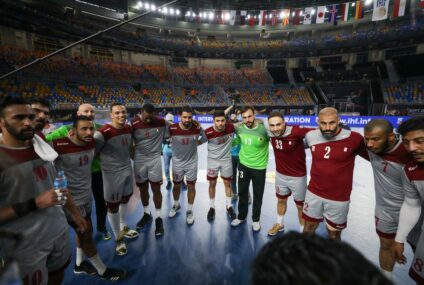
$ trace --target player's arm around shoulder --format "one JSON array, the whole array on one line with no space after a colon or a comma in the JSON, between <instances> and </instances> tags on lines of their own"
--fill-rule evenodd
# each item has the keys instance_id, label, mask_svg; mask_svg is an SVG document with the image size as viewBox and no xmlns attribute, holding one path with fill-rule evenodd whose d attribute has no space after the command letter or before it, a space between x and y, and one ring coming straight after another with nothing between
<instances>
[{"instance_id":1,"label":"player's arm around shoulder","mask_svg":"<svg viewBox=\"0 0 424 285\"><path fill-rule=\"evenodd\" d=\"M207 137L203 128L200 128L200 132L199 139L197 143L198 146L208 141Z\"/></svg>"},{"instance_id":2,"label":"player's arm around shoulder","mask_svg":"<svg viewBox=\"0 0 424 285\"><path fill-rule=\"evenodd\" d=\"M72 125L62 125L62 126L45 136L46 141L52 141L55 139L66 137L71 129L72 129Z\"/></svg>"}]
</instances>

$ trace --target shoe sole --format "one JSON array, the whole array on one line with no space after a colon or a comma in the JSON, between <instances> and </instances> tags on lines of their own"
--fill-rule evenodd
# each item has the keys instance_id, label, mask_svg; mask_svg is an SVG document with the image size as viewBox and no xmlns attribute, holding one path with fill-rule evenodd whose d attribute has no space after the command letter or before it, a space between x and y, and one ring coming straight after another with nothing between
<instances>
[{"instance_id":1,"label":"shoe sole","mask_svg":"<svg viewBox=\"0 0 424 285\"><path fill-rule=\"evenodd\" d=\"M237 227L244 223L246 221L241 221L243 222L238 223L240 224L234 225L231 223L232 228L233 227Z\"/></svg>"},{"instance_id":2,"label":"shoe sole","mask_svg":"<svg viewBox=\"0 0 424 285\"><path fill-rule=\"evenodd\" d=\"M136 235L130 236L124 235L125 238L130 239L134 239L138 237L139 235L138 234Z\"/></svg>"},{"instance_id":3,"label":"shoe sole","mask_svg":"<svg viewBox=\"0 0 424 285\"><path fill-rule=\"evenodd\" d=\"M172 215L168 215L169 218L173 218L180 212L181 208L177 210L175 214L176 215L170 216Z\"/></svg>"},{"instance_id":4,"label":"shoe sole","mask_svg":"<svg viewBox=\"0 0 424 285\"><path fill-rule=\"evenodd\" d=\"M273 234L272 234L268 232L268 236L276 236L278 233L283 232L284 232L284 228L283 228L277 232Z\"/></svg>"},{"instance_id":5,"label":"shoe sole","mask_svg":"<svg viewBox=\"0 0 424 285\"><path fill-rule=\"evenodd\" d=\"M73 269L73 273L77 275L82 275L93 276L97 274L98 273L94 272L90 274L86 272L80 271L82 272L78 272L74 270Z\"/></svg>"},{"instance_id":6,"label":"shoe sole","mask_svg":"<svg viewBox=\"0 0 424 285\"><path fill-rule=\"evenodd\" d=\"M150 224L153 220L153 218L152 218L148 220L147 223L142 226L136 225L136 230L141 230L143 229Z\"/></svg>"}]
</instances>

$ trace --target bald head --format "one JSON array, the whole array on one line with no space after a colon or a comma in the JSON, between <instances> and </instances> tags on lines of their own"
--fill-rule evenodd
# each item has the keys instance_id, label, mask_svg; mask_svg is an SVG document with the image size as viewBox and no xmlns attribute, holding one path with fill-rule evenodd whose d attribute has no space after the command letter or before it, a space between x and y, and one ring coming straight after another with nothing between
<instances>
[{"instance_id":1,"label":"bald head","mask_svg":"<svg viewBox=\"0 0 424 285\"><path fill-rule=\"evenodd\" d=\"M94 120L95 116L94 107L90 104L85 103L80 105L77 111L77 116L86 116L93 120Z\"/></svg>"},{"instance_id":2,"label":"bald head","mask_svg":"<svg viewBox=\"0 0 424 285\"><path fill-rule=\"evenodd\" d=\"M367 123L368 124L364 127L364 131L370 132L377 128L381 129L385 134L388 134L393 133L393 125L388 121L384 119L374 119Z\"/></svg>"},{"instance_id":3,"label":"bald head","mask_svg":"<svg viewBox=\"0 0 424 285\"><path fill-rule=\"evenodd\" d=\"M319 115L320 116L338 116L338 112L335 108L329 107L327 107L320 110Z\"/></svg>"}]
</instances>

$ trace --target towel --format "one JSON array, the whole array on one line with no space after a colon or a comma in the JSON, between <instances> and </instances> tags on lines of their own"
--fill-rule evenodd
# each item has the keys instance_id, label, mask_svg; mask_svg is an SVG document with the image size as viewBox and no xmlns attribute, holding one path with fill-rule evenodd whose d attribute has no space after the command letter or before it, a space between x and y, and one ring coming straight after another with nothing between
<instances>
[{"instance_id":1,"label":"towel","mask_svg":"<svg viewBox=\"0 0 424 285\"><path fill-rule=\"evenodd\" d=\"M46 142L39 136L35 134L33 139L32 140L34 150L39 156L42 160L52 162L58 157L58 153Z\"/></svg>"}]
</instances>

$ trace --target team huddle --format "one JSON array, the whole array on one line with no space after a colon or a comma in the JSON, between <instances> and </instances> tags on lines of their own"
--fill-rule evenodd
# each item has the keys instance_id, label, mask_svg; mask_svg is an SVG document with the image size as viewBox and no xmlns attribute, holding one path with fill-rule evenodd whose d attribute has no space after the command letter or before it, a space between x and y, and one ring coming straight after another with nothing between
<instances>
[{"instance_id":1,"label":"team huddle","mask_svg":"<svg viewBox=\"0 0 424 285\"><path fill-rule=\"evenodd\" d=\"M194 207L198 166L197 146L207 142L207 179L209 183L210 208L205 215L210 222L215 218L215 195L218 175L223 179L226 199L226 213L233 228L247 221L250 181L253 187L252 231L261 231L260 221L270 143L274 151L276 166L275 188L277 200L276 222L268 232L269 237L283 231L288 197L292 195L297 208L300 232L314 233L320 222L325 221L329 237L340 240L342 231L347 225L355 159L357 155L369 160L373 169L376 199L375 216L376 230L380 240L379 262L382 272L390 279L395 262L404 263L403 246L406 239L416 251L410 272L411 277L418 282L423 282L424 237L421 233L421 205L424 200L424 117L416 117L402 123L395 134L391 123L383 119L372 120L365 127L364 136L341 126L337 110L326 107L319 112L317 129L286 125L282 113L274 112L268 116L267 124L256 118L254 108L246 106L241 109L241 122L235 124L225 118L233 106L213 114L213 125L205 130L193 117L193 110L189 107L182 107L179 122L175 123L156 116L154 106L146 103L136 117L127 123L127 109L121 104L113 104L110 109L111 123L100 125L94 122L94 108L88 104L82 104L72 125L62 127L45 136L41 132L48 107L34 103L30 106L23 98L7 97L0 106L0 125L2 132L0 139L0 230L24 233L24 239L15 252L21 278L29 280L37 279L42 284L60 284L71 257L66 223L76 231L76 255L75 274L92 274L111 281L125 279L125 269L107 267L99 257L93 237L91 214L93 192L96 205L97 231L103 234L104 240L114 238L116 255L127 254L126 239L138 238L138 231L154 220L156 237L165 235L162 210L162 160L163 142L168 140L172 146L172 177L173 205L167 217L172 219L181 211L180 196L184 180L187 185L186 223L190 226L195 222ZM134 179L139 190L144 213L133 230L126 222L128 202L132 195ZM58 172L63 171L68 181L67 189L55 189L53 183ZM234 177L231 148L240 146L238 176ZM312 156L310 179L308 184L305 148L310 148ZM238 209L236 213L232 203L234 178L237 178ZM151 212L149 205L149 187L152 191L155 213ZM107 232L105 223L107 217L112 233Z\"/></svg>"}]
</instances>

